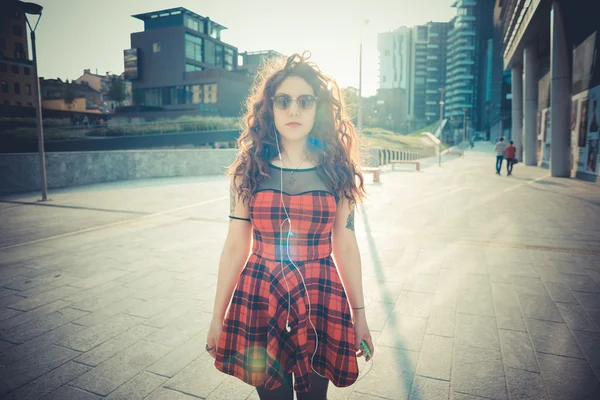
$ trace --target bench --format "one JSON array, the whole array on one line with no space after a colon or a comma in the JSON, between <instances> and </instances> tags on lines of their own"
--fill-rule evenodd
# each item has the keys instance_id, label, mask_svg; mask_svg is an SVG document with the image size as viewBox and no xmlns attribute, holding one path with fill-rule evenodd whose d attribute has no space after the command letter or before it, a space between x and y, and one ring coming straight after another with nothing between
<instances>
[{"instance_id":1,"label":"bench","mask_svg":"<svg viewBox=\"0 0 600 400\"><path fill-rule=\"evenodd\" d=\"M392 160L388 163L392 164L392 170L394 170L395 164L415 164L416 166L416 171L420 171L420 161L399 160Z\"/></svg>"},{"instance_id":2,"label":"bench","mask_svg":"<svg viewBox=\"0 0 600 400\"><path fill-rule=\"evenodd\" d=\"M364 167L361 169L362 173L369 173L373 174L373 182L380 182L380 168L376 167Z\"/></svg>"},{"instance_id":3,"label":"bench","mask_svg":"<svg viewBox=\"0 0 600 400\"><path fill-rule=\"evenodd\" d=\"M464 151L448 151L447 154L449 155L453 154L458 156L460 157L464 157Z\"/></svg>"}]
</instances>

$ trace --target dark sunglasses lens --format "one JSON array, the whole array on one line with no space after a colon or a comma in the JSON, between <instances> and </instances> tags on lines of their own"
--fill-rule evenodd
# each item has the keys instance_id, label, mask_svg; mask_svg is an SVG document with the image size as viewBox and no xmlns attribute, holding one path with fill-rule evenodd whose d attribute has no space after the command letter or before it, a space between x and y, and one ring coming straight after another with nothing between
<instances>
[{"instance_id":1,"label":"dark sunglasses lens","mask_svg":"<svg viewBox=\"0 0 600 400\"><path fill-rule=\"evenodd\" d=\"M304 96L299 96L298 100L298 104L301 109L306 110L312 109L315 104L315 97L310 95L302 95Z\"/></svg>"},{"instance_id":2,"label":"dark sunglasses lens","mask_svg":"<svg viewBox=\"0 0 600 400\"><path fill-rule=\"evenodd\" d=\"M274 100L274 103L276 107L283 110L287 109L290 105L292 99L288 96L282 95L280 96L276 96Z\"/></svg>"}]
</instances>

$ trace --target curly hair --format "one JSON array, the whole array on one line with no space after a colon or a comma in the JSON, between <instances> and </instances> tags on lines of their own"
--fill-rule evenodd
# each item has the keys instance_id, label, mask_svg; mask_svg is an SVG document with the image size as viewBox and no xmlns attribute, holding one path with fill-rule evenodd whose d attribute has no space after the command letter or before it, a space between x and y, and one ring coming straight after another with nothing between
<instances>
[{"instance_id":1,"label":"curly hair","mask_svg":"<svg viewBox=\"0 0 600 400\"><path fill-rule=\"evenodd\" d=\"M278 155L275 135L279 135L275 127L272 98L281 83L290 76L300 77L310 85L319 99L313 128L309 134L307 142L307 150L318 153L322 156L316 172L327 186L331 188L336 199L346 198L351 206L365 199L364 179L360 171L358 137L351 121L338 85L335 80L321 72L316 63L308 61L310 53L305 52L301 55L295 54L288 57L274 58L266 62L258 73L253 86L245 104L246 111L243 118L242 132L237 141L240 152L233 164L229 166L227 173L235 178L239 177L240 184L235 186L242 202L250 202L255 195L261 181L269 175L268 163Z\"/></svg>"}]
</instances>

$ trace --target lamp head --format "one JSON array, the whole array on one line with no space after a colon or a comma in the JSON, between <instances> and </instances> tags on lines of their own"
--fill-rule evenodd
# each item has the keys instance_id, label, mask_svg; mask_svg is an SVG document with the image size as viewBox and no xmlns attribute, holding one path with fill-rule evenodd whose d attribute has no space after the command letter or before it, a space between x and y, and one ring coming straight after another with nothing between
<instances>
[{"instance_id":1,"label":"lamp head","mask_svg":"<svg viewBox=\"0 0 600 400\"><path fill-rule=\"evenodd\" d=\"M41 15L42 13L43 7L40 5L35 3L18 1L17 3L20 8L24 13L34 15Z\"/></svg>"}]
</instances>

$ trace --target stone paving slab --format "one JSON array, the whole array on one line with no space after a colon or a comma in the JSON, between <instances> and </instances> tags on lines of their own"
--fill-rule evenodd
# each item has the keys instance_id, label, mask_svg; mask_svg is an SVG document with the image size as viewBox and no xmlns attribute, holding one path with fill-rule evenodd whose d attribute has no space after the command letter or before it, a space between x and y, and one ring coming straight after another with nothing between
<instances>
[{"instance_id":1,"label":"stone paving slab","mask_svg":"<svg viewBox=\"0 0 600 400\"><path fill-rule=\"evenodd\" d=\"M444 157L442 167L437 167L437 159L424 160L422 172L384 169L379 184L365 179L370 198L357 209L356 230L362 257L363 281L368 318L377 349L372 363L359 362L361 379L348 388L329 387L329 400L412 399L600 399L600 227L594 217L600 210L600 186L576 180L550 178L548 170L517 164L512 177L494 175L495 160L490 144L479 143L462 158ZM228 180L223 177L200 177L119 182L50 191L50 202L39 205L37 193L0 197L0 378L0 399L259 399L254 388L233 377L219 373L202 347L211 316L220 250L228 227Z\"/></svg>"}]
</instances>

